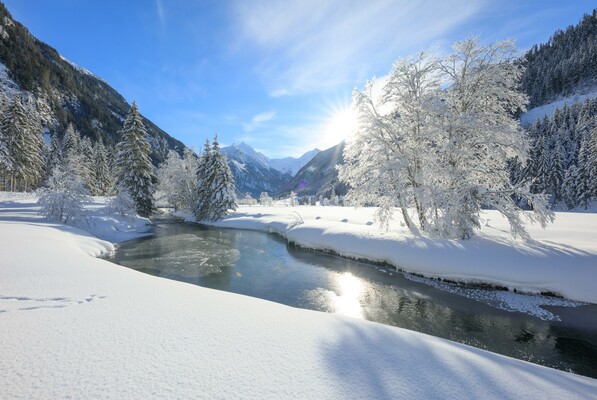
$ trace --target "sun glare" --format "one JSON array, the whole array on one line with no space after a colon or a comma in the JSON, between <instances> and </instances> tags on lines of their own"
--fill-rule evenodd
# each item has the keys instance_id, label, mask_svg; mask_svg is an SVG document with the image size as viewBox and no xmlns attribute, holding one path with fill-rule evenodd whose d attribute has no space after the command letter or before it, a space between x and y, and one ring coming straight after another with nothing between
<instances>
[{"instance_id":1,"label":"sun glare","mask_svg":"<svg viewBox=\"0 0 597 400\"><path fill-rule=\"evenodd\" d=\"M330 146L336 145L343 140L349 138L357 128L357 123L356 114L351 106L350 106L334 112L325 125L324 138L325 142Z\"/></svg>"},{"instance_id":2,"label":"sun glare","mask_svg":"<svg viewBox=\"0 0 597 400\"><path fill-rule=\"evenodd\" d=\"M364 288L362 281L358 278L347 272L338 277L337 281L340 293L335 300L335 305L336 311L340 314L356 318L364 318L363 309L360 303L360 298L363 292Z\"/></svg>"}]
</instances>

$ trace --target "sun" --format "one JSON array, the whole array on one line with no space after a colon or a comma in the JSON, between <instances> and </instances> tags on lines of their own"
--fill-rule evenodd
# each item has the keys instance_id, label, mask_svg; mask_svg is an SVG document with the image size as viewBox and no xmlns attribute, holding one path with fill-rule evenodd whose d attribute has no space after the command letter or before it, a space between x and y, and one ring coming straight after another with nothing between
<instances>
[{"instance_id":1,"label":"sun","mask_svg":"<svg viewBox=\"0 0 597 400\"><path fill-rule=\"evenodd\" d=\"M330 116L325 125L324 134L324 140L327 145L333 146L348 138L353 134L357 127L357 120L355 111L350 105L334 112Z\"/></svg>"}]
</instances>

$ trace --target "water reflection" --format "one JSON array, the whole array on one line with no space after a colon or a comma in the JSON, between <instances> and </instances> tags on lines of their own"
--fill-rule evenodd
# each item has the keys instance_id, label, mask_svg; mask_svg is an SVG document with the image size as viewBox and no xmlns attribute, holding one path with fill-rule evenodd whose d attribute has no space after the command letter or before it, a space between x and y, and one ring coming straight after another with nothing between
<instances>
[{"instance_id":1,"label":"water reflection","mask_svg":"<svg viewBox=\"0 0 597 400\"><path fill-rule=\"evenodd\" d=\"M210 229L184 224L165 225L157 226L155 237L128 242L118 247L114 262L162 277L184 281L207 287L258 297L292 306L335 313L401 327L449 339L537 363L590 376L597 377L597 324L577 323L582 320L597 319L597 305L567 310L562 322L543 321L531 316L503 311L483 303L418 282L406 279L400 274L376 269L369 265L289 246L277 236L257 232Z\"/></svg>"}]
</instances>

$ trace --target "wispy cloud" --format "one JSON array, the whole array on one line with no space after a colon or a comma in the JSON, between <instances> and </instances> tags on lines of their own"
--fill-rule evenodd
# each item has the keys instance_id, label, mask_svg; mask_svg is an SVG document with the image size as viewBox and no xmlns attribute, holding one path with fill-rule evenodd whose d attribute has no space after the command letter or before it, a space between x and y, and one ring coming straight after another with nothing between
<instances>
[{"instance_id":1,"label":"wispy cloud","mask_svg":"<svg viewBox=\"0 0 597 400\"><path fill-rule=\"evenodd\" d=\"M376 66L383 65L387 70L393 60L405 52L419 51L421 44L430 42L463 23L480 10L487 0L448 0L441 2L430 0L421 1L393 0L348 1L344 0L304 0L293 2L281 0L259 0L250 2L241 2L234 9L240 41L257 47L263 54L262 60L255 68L264 80L271 96L279 96L316 91L348 84L371 75Z\"/></svg>"},{"instance_id":2,"label":"wispy cloud","mask_svg":"<svg viewBox=\"0 0 597 400\"><path fill-rule=\"evenodd\" d=\"M162 0L155 0L156 7L157 11L158 18L162 27L163 26L165 25L165 15L164 8Z\"/></svg>"},{"instance_id":3,"label":"wispy cloud","mask_svg":"<svg viewBox=\"0 0 597 400\"><path fill-rule=\"evenodd\" d=\"M245 122L242 124L244 132L251 132L259 128L266 122L271 120L275 117L276 113L275 111L266 111L268 112L263 112L256 115L252 118L250 122Z\"/></svg>"}]
</instances>

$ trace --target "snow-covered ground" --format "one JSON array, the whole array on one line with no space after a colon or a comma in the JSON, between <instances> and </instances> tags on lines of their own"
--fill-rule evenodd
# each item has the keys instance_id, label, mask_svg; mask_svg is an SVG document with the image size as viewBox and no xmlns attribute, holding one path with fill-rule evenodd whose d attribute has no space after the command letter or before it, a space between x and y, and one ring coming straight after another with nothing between
<instances>
[{"instance_id":1,"label":"snow-covered ground","mask_svg":"<svg viewBox=\"0 0 597 400\"><path fill-rule=\"evenodd\" d=\"M0 362L0 399L121 398L133 399L164 398L344 399L419 398L477 398L514 399L523 398L584 399L597 398L597 380L539 366L415 332L335 315L297 309L240 295L217 291L155 277L116 265L96 257L113 250L113 245L76 228L46 223L37 217L34 197L0 197L0 242L3 248L0 263L0 341L3 347ZM105 225L100 233L119 236L117 229L104 229L116 220L100 219L97 225ZM271 224L281 230L287 223L278 209L279 223ZM244 216L259 222L267 210L261 208L262 216L256 219L248 213ZM349 210L332 210L327 216L344 214ZM316 223L307 219L304 225Z\"/></svg>"},{"instance_id":2,"label":"snow-covered ground","mask_svg":"<svg viewBox=\"0 0 597 400\"><path fill-rule=\"evenodd\" d=\"M597 291L594 286L597 281L597 214L556 213L556 221L544 230L537 226L529 226L529 232L533 239L529 241L514 240L510 237L507 222L497 211L483 211L485 224L475 237L468 241L431 239L415 235L399 223L398 212L392 229L386 233L380 230L374 222L374 208L330 207L281 207L241 206L237 211L214 225L224 227L259 230L278 233L300 246L322 250L329 250L348 257L389 263L405 271L462 282L486 283L530 293L551 292L573 300L597 303ZM305 223L297 225L300 219Z\"/></svg>"}]
</instances>

